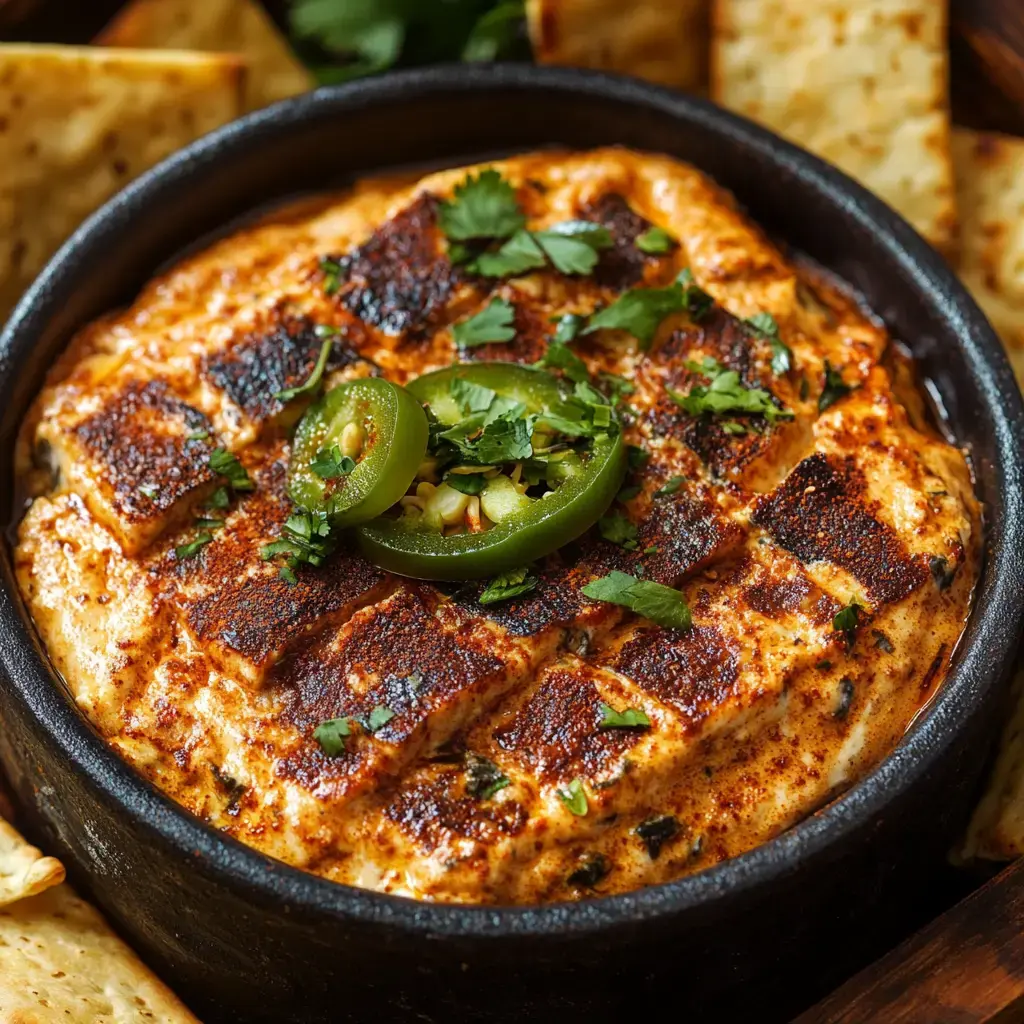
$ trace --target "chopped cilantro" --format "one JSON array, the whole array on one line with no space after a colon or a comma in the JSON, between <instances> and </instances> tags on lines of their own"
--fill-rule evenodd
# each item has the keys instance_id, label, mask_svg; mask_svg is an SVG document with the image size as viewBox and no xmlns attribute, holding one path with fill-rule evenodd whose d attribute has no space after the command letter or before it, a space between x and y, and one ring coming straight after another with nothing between
<instances>
[{"instance_id":1,"label":"chopped cilantro","mask_svg":"<svg viewBox=\"0 0 1024 1024\"><path fill-rule=\"evenodd\" d=\"M730 420L719 423L721 428L727 435L741 436L746 435L747 430L739 421Z\"/></svg>"},{"instance_id":2,"label":"chopped cilantro","mask_svg":"<svg viewBox=\"0 0 1024 1024\"><path fill-rule=\"evenodd\" d=\"M674 475L667 480L659 489L654 492L654 497L662 497L671 495L677 493L687 478L679 475Z\"/></svg>"},{"instance_id":3,"label":"chopped cilantro","mask_svg":"<svg viewBox=\"0 0 1024 1024\"><path fill-rule=\"evenodd\" d=\"M713 297L699 287L695 282L692 272L689 268L684 268L677 277L676 281L683 289L683 303L688 314L695 323L699 323L705 319L715 304Z\"/></svg>"},{"instance_id":4,"label":"chopped cilantro","mask_svg":"<svg viewBox=\"0 0 1024 1024\"><path fill-rule=\"evenodd\" d=\"M335 538L331 536L331 527L326 512L297 510L287 519L279 539L264 546L261 551L261 559L270 560L281 555L286 556L286 566L294 571L301 564L320 566L335 548Z\"/></svg>"},{"instance_id":5,"label":"chopped cilantro","mask_svg":"<svg viewBox=\"0 0 1024 1024\"><path fill-rule=\"evenodd\" d=\"M583 360L572 351L566 344L553 340L549 345L542 358L533 364L535 368L552 369L560 369L568 379L578 383L588 380L589 373Z\"/></svg>"},{"instance_id":6,"label":"chopped cilantro","mask_svg":"<svg viewBox=\"0 0 1024 1024\"><path fill-rule=\"evenodd\" d=\"M580 859L578 865L566 880L568 884L583 888L592 889L609 874L612 869L612 864L606 856L600 853L586 853Z\"/></svg>"},{"instance_id":7,"label":"chopped cilantro","mask_svg":"<svg viewBox=\"0 0 1024 1024\"><path fill-rule=\"evenodd\" d=\"M176 559L180 561L186 560L194 557L207 544L213 540L212 534L207 530L203 530L198 533L193 541L176 547L175 552Z\"/></svg>"},{"instance_id":8,"label":"chopped cilantro","mask_svg":"<svg viewBox=\"0 0 1024 1024\"><path fill-rule=\"evenodd\" d=\"M187 435L186 440L189 441L200 441L208 439L210 436L209 430L205 429L198 429Z\"/></svg>"},{"instance_id":9,"label":"chopped cilantro","mask_svg":"<svg viewBox=\"0 0 1024 1024\"><path fill-rule=\"evenodd\" d=\"M224 527L224 519L200 517L194 520L194 526L203 529L219 529Z\"/></svg>"},{"instance_id":10,"label":"chopped cilantro","mask_svg":"<svg viewBox=\"0 0 1024 1024\"><path fill-rule=\"evenodd\" d=\"M487 605L510 599L531 592L537 585L537 579L529 575L529 570L524 567L506 572L497 576L490 580L478 599L480 604Z\"/></svg>"},{"instance_id":11,"label":"chopped cilantro","mask_svg":"<svg viewBox=\"0 0 1024 1024\"><path fill-rule=\"evenodd\" d=\"M291 388L287 388L274 394L274 398L284 403L290 402L301 395L313 393L319 389L331 352L333 344L331 338L325 338L322 343L321 350L315 365L308 379L302 384Z\"/></svg>"},{"instance_id":12,"label":"chopped cilantro","mask_svg":"<svg viewBox=\"0 0 1024 1024\"><path fill-rule=\"evenodd\" d=\"M280 567L279 572L279 577L285 581L290 586L296 586L298 581L296 574L289 566L285 565Z\"/></svg>"},{"instance_id":13,"label":"chopped cilantro","mask_svg":"<svg viewBox=\"0 0 1024 1024\"><path fill-rule=\"evenodd\" d=\"M244 492L253 491L255 487L246 470L241 464L235 455L223 447L218 447L211 454L208 461L209 468L218 475L225 477L233 490L237 492Z\"/></svg>"},{"instance_id":14,"label":"chopped cilantro","mask_svg":"<svg viewBox=\"0 0 1024 1024\"><path fill-rule=\"evenodd\" d=\"M605 576L592 581L582 588L582 592L589 598L623 606L652 621L667 628L689 629L692 623L690 610L683 595L678 591L665 585L643 580L616 570Z\"/></svg>"},{"instance_id":15,"label":"chopped cilantro","mask_svg":"<svg viewBox=\"0 0 1024 1024\"><path fill-rule=\"evenodd\" d=\"M518 37L524 13L523 0L501 0L494 7L482 14L472 29L462 49L461 60L468 62L493 61L506 54L509 49L513 47Z\"/></svg>"},{"instance_id":16,"label":"chopped cilantro","mask_svg":"<svg viewBox=\"0 0 1024 1024\"><path fill-rule=\"evenodd\" d=\"M494 390L459 377L453 377L449 386L449 391L452 396L462 407L465 413L486 412L492 405L497 394Z\"/></svg>"},{"instance_id":17,"label":"chopped cilantro","mask_svg":"<svg viewBox=\"0 0 1024 1024\"><path fill-rule=\"evenodd\" d=\"M230 501L230 496L226 487L220 485L212 494L209 500L205 503L204 507L214 509L225 509L229 507Z\"/></svg>"},{"instance_id":18,"label":"chopped cilantro","mask_svg":"<svg viewBox=\"0 0 1024 1024\"><path fill-rule=\"evenodd\" d=\"M330 757L337 757L346 750L345 740L351 733L352 718L342 717L324 721L318 725L313 734L314 739L318 742L324 754Z\"/></svg>"},{"instance_id":19,"label":"chopped cilantro","mask_svg":"<svg viewBox=\"0 0 1024 1024\"><path fill-rule=\"evenodd\" d=\"M391 720L396 717L396 712L384 705L377 705L371 711L365 723L367 731L374 733L378 731Z\"/></svg>"},{"instance_id":20,"label":"chopped cilantro","mask_svg":"<svg viewBox=\"0 0 1024 1024\"><path fill-rule=\"evenodd\" d=\"M323 257L320 261L319 265L323 278L323 285L325 293L329 296L335 295L341 287L341 276L343 272L343 267L337 260L329 257Z\"/></svg>"},{"instance_id":21,"label":"chopped cilantro","mask_svg":"<svg viewBox=\"0 0 1024 1024\"><path fill-rule=\"evenodd\" d=\"M511 303L503 299L496 299L474 316L453 325L452 332L455 343L461 347L470 347L495 342L507 342L513 339L515 335L513 324L515 310Z\"/></svg>"},{"instance_id":22,"label":"chopped cilantro","mask_svg":"<svg viewBox=\"0 0 1024 1024\"><path fill-rule=\"evenodd\" d=\"M485 252L467 263L467 268L470 272L488 277L502 277L519 275L546 266L546 257L537 240L535 235L525 230L519 230L495 252Z\"/></svg>"},{"instance_id":23,"label":"chopped cilantro","mask_svg":"<svg viewBox=\"0 0 1024 1024\"><path fill-rule=\"evenodd\" d=\"M598 522L598 526L601 536L612 543L616 544L629 551L636 550L638 546L638 533L636 525L627 518L619 514L615 513L602 517Z\"/></svg>"},{"instance_id":24,"label":"chopped cilantro","mask_svg":"<svg viewBox=\"0 0 1024 1024\"><path fill-rule=\"evenodd\" d=\"M858 625L859 614L863 609L855 600L841 610L834 616L832 623L834 631L845 634L847 643L852 645Z\"/></svg>"},{"instance_id":25,"label":"chopped cilantro","mask_svg":"<svg viewBox=\"0 0 1024 1024\"><path fill-rule=\"evenodd\" d=\"M575 340L586 324L586 318L578 314L567 313L555 319L556 329L552 341L555 343L568 344Z\"/></svg>"},{"instance_id":26,"label":"chopped cilantro","mask_svg":"<svg viewBox=\"0 0 1024 1024\"><path fill-rule=\"evenodd\" d=\"M319 477L326 480L336 479L349 474L355 469L356 463L351 457L342 455L339 446L335 444L329 448L320 449L314 460L309 463L310 470Z\"/></svg>"},{"instance_id":27,"label":"chopped cilantro","mask_svg":"<svg viewBox=\"0 0 1024 1024\"><path fill-rule=\"evenodd\" d=\"M628 445L627 450L628 466L631 471L635 471L644 467L651 458L650 452L640 446L634 445Z\"/></svg>"},{"instance_id":28,"label":"chopped cilantro","mask_svg":"<svg viewBox=\"0 0 1024 1024\"><path fill-rule=\"evenodd\" d=\"M454 190L454 199L441 203L438 214L438 222L441 230L449 240L462 242L477 239L503 239L512 236L525 224L525 217L519 206L513 186L491 167L475 175L469 174Z\"/></svg>"},{"instance_id":29,"label":"chopped cilantro","mask_svg":"<svg viewBox=\"0 0 1024 1024\"><path fill-rule=\"evenodd\" d=\"M465 789L468 794L479 800L488 800L498 792L511 784L510 780L492 760L468 751L464 756L466 771Z\"/></svg>"},{"instance_id":30,"label":"chopped cilantro","mask_svg":"<svg viewBox=\"0 0 1024 1024\"><path fill-rule=\"evenodd\" d=\"M584 333L590 333L600 329L616 329L625 331L635 337L645 349L649 347L661 323L671 314L685 311L687 307L683 287L678 281L664 289L639 288L626 291L611 304L591 317Z\"/></svg>"},{"instance_id":31,"label":"chopped cilantro","mask_svg":"<svg viewBox=\"0 0 1024 1024\"><path fill-rule=\"evenodd\" d=\"M566 789L560 789L556 791L558 798L574 816L585 816L589 809L587 795L582 782L578 777L571 781Z\"/></svg>"},{"instance_id":32,"label":"chopped cilantro","mask_svg":"<svg viewBox=\"0 0 1024 1024\"><path fill-rule=\"evenodd\" d=\"M743 321L744 326L748 328L752 333L770 343L772 350L771 370L777 376L787 373L793 366L792 350L782 341L777 323L772 315L766 312L761 312Z\"/></svg>"},{"instance_id":33,"label":"chopped cilantro","mask_svg":"<svg viewBox=\"0 0 1024 1024\"><path fill-rule=\"evenodd\" d=\"M678 820L673 815L660 815L643 820L634 830L635 834L644 842L650 859L657 859L664 845L678 834L680 830Z\"/></svg>"},{"instance_id":34,"label":"chopped cilantro","mask_svg":"<svg viewBox=\"0 0 1024 1024\"><path fill-rule=\"evenodd\" d=\"M524 229L517 230L496 252L485 252L469 262L467 267L471 272L490 277L513 276L546 266L549 261L560 273L582 275L589 274L597 264L599 251L610 246L612 242L609 232L603 226L583 221L568 221L542 231L531 232Z\"/></svg>"},{"instance_id":35,"label":"chopped cilantro","mask_svg":"<svg viewBox=\"0 0 1024 1024\"><path fill-rule=\"evenodd\" d=\"M459 492L471 496L480 494L486 485L486 478L481 474L457 474L449 473L444 480L450 487Z\"/></svg>"},{"instance_id":36,"label":"chopped cilantro","mask_svg":"<svg viewBox=\"0 0 1024 1024\"><path fill-rule=\"evenodd\" d=\"M654 226L638 236L635 241L636 248L647 254L656 255L668 253L678 244L674 237L661 227Z\"/></svg>"},{"instance_id":37,"label":"chopped cilantro","mask_svg":"<svg viewBox=\"0 0 1024 1024\"><path fill-rule=\"evenodd\" d=\"M603 384L613 404L617 405L621 399L634 393L636 389L632 383L620 375L603 371L598 374L599 381Z\"/></svg>"},{"instance_id":38,"label":"chopped cilantro","mask_svg":"<svg viewBox=\"0 0 1024 1024\"><path fill-rule=\"evenodd\" d=\"M819 397L818 406L819 412L823 412L855 389L845 382L840 372L834 369L826 359L824 366L824 382L823 389Z\"/></svg>"},{"instance_id":39,"label":"chopped cilantro","mask_svg":"<svg viewBox=\"0 0 1024 1024\"><path fill-rule=\"evenodd\" d=\"M686 364L688 368L709 378L710 385L695 385L686 396L668 388L668 393L675 403L691 415L731 413L744 413L763 416L770 423L794 417L792 411L776 406L772 395L763 389L746 387L741 382L737 371L727 370L711 358L706 358L701 364L690 362Z\"/></svg>"},{"instance_id":40,"label":"chopped cilantro","mask_svg":"<svg viewBox=\"0 0 1024 1024\"><path fill-rule=\"evenodd\" d=\"M598 727L603 729L612 728L634 728L645 729L650 727L650 720L646 713L639 709L629 708L622 712L617 711L608 704L601 702L598 707L603 716Z\"/></svg>"}]
</instances>

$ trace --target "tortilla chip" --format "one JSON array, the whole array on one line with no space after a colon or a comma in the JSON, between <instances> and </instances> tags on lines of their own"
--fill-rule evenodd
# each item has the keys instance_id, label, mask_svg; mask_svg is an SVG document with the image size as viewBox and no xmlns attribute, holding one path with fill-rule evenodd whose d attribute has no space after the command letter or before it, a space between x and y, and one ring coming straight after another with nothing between
<instances>
[{"instance_id":1,"label":"tortilla chip","mask_svg":"<svg viewBox=\"0 0 1024 1024\"><path fill-rule=\"evenodd\" d=\"M1003 339L1019 380L1024 388L1024 140L1003 135L979 133L957 128L953 134L953 155L961 220L961 238L958 268L960 275Z\"/></svg>"},{"instance_id":2,"label":"tortilla chip","mask_svg":"<svg viewBox=\"0 0 1024 1024\"><path fill-rule=\"evenodd\" d=\"M246 110L254 110L315 87L315 80L294 55L263 8L252 0L135 0L124 8L95 40L103 46L233 52L243 57L249 69L245 101Z\"/></svg>"},{"instance_id":3,"label":"tortilla chip","mask_svg":"<svg viewBox=\"0 0 1024 1024\"><path fill-rule=\"evenodd\" d=\"M0 1021L23 1024L98 1024L198 1024L197 1019L110 929L97 910L77 897L66 883L0 910Z\"/></svg>"},{"instance_id":4,"label":"tortilla chip","mask_svg":"<svg viewBox=\"0 0 1024 1024\"><path fill-rule=\"evenodd\" d=\"M528 27L535 57L539 63L585 67L631 74L657 83L694 91L705 91L707 74L707 11L709 0L637 0L633 3L623 3L619 0L527 0Z\"/></svg>"},{"instance_id":5,"label":"tortilla chip","mask_svg":"<svg viewBox=\"0 0 1024 1024\"><path fill-rule=\"evenodd\" d=\"M711 93L721 103L765 125L837 165L892 205L928 240L947 253L952 250L956 225L955 195L949 137L946 3L930 0L714 0Z\"/></svg>"},{"instance_id":6,"label":"tortilla chip","mask_svg":"<svg viewBox=\"0 0 1024 1024\"><path fill-rule=\"evenodd\" d=\"M59 860L45 856L37 849L28 843L7 821L0 819L0 908L23 898L34 896L55 885L62 883L65 877L65 869Z\"/></svg>"},{"instance_id":7,"label":"tortilla chip","mask_svg":"<svg viewBox=\"0 0 1024 1024\"><path fill-rule=\"evenodd\" d=\"M976 808L961 850L956 853L957 861L968 861L976 859L1011 860L1024 854L1024 664L1018 668L1013 687L1014 712L1002 735L997 760L983 798Z\"/></svg>"},{"instance_id":8,"label":"tortilla chip","mask_svg":"<svg viewBox=\"0 0 1024 1024\"><path fill-rule=\"evenodd\" d=\"M0 45L0 315L5 315L52 254L83 219L138 174L186 144L241 114L244 67L239 58L222 55L50 46Z\"/></svg>"}]
</instances>

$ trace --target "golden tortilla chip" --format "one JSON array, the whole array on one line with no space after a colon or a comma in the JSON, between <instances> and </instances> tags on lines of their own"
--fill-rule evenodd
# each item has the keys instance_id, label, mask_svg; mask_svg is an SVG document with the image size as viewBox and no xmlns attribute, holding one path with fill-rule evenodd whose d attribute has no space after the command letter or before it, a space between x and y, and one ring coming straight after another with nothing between
<instances>
[{"instance_id":1,"label":"golden tortilla chip","mask_svg":"<svg viewBox=\"0 0 1024 1024\"><path fill-rule=\"evenodd\" d=\"M84 218L136 176L182 146L241 114L244 67L239 58L221 55L53 46L0 45L0 316L6 314L51 255Z\"/></svg>"},{"instance_id":2,"label":"golden tortilla chip","mask_svg":"<svg viewBox=\"0 0 1024 1024\"><path fill-rule=\"evenodd\" d=\"M1003 135L979 133L957 128L953 134L953 155L961 222L961 236L958 268L960 275L1003 339L1019 380L1024 388L1024 140Z\"/></svg>"},{"instance_id":3,"label":"golden tortilla chip","mask_svg":"<svg viewBox=\"0 0 1024 1024\"><path fill-rule=\"evenodd\" d=\"M245 102L248 111L315 88L315 80L297 59L263 8L252 0L135 0L126 6L95 40L103 46L233 52L243 57L249 69Z\"/></svg>"},{"instance_id":4,"label":"golden tortilla chip","mask_svg":"<svg viewBox=\"0 0 1024 1024\"><path fill-rule=\"evenodd\" d=\"M657 83L694 91L705 91L707 72L707 11L709 0L639 0L633 3L623 3L619 0L526 0L529 32L535 56L539 63L585 67L634 75Z\"/></svg>"},{"instance_id":5,"label":"golden tortilla chip","mask_svg":"<svg viewBox=\"0 0 1024 1024\"><path fill-rule=\"evenodd\" d=\"M22 1024L143 1024L199 1024L193 1015L111 930L97 910L76 896L66 883L0 910L0 1021Z\"/></svg>"},{"instance_id":6,"label":"golden tortilla chip","mask_svg":"<svg viewBox=\"0 0 1024 1024\"><path fill-rule=\"evenodd\" d=\"M7 821L0 819L0 908L24 898L34 896L55 885L62 883L65 877L65 869L59 860L45 856L22 837Z\"/></svg>"},{"instance_id":7,"label":"golden tortilla chip","mask_svg":"<svg viewBox=\"0 0 1024 1024\"><path fill-rule=\"evenodd\" d=\"M946 3L934 0L714 0L711 87L715 100L765 125L837 165L888 202L936 246L949 253L955 240L956 208L949 135Z\"/></svg>"},{"instance_id":8,"label":"golden tortilla chip","mask_svg":"<svg viewBox=\"0 0 1024 1024\"><path fill-rule=\"evenodd\" d=\"M956 860L988 859L1000 861L1013 859L1024 854L1024 664L1018 668L1014 683L1013 698L1015 710L1002 735L997 760L983 798L976 809L961 850L956 853Z\"/></svg>"}]
</instances>

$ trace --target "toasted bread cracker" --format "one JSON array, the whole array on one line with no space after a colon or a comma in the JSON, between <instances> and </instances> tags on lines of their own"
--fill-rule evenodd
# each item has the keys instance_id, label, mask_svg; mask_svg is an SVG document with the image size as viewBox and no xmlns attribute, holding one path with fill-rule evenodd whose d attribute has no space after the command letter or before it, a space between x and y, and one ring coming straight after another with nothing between
<instances>
[{"instance_id":1,"label":"toasted bread cracker","mask_svg":"<svg viewBox=\"0 0 1024 1024\"><path fill-rule=\"evenodd\" d=\"M0 909L0 1022L43 1024L198 1024L197 1019L110 929L98 911L78 897L66 883Z\"/></svg>"},{"instance_id":2,"label":"toasted bread cracker","mask_svg":"<svg viewBox=\"0 0 1024 1024\"><path fill-rule=\"evenodd\" d=\"M95 40L101 46L230 52L243 56L249 68L245 100L246 110L253 110L311 89L315 86L314 78L297 59L263 8L252 0L135 0L126 6Z\"/></svg>"},{"instance_id":3,"label":"toasted bread cracker","mask_svg":"<svg viewBox=\"0 0 1024 1024\"><path fill-rule=\"evenodd\" d=\"M994 134L984 134L957 128L953 134L953 153L961 220L961 238L958 268L961 276L1003 339L1020 382L1024 387L1024 139ZM1022 793L1020 836L1024 840L1024 797Z\"/></svg>"},{"instance_id":4,"label":"toasted bread cracker","mask_svg":"<svg viewBox=\"0 0 1024 1024\"><path fill-rule=\"evenodd\" d=\"M721 103L769 127L832 162L887 201L936 246L949 254L955 238L956 218L947 93L946 3L936 0L715 0L712 54L712 96Z\"/></svg>"},{"instance_id":5,"label":"toasted bread cracker","mask_svg":"<svg viewBox=\"0 0 1024 1024\"><path fill-rule=\"evenodd\" d=\"M50 256L83 219L138 174L196 138L241 114L245 70L240 59L223 55L50 46L0 45L0 315L5 315Z\"/></svg>"},{"instance_id":6,"label":"toasted bread cracker","mask_svg":"<svg viewBox=\"0 0 1024 1024\"><path fill-rule=\"evenodd\" d=\"M1024 854L1024 665L1020 665L1015 676L1012 699L1015 709L1002 734L997 760L983 798L976 808L961 850L957 851L956 859L968 861L976 859L1011 860Z\"/></svg>"},{"instance_id":7,"label":"toasted bread cracker","mask_svg":"<svg viewBox=\"0 0 1024 1024\"><path fill-rule=\"evenodd\" d=\"M535 56L539 63L587 67L629 74L662 84L694 91L705 91L707 72L707 11L709 0L639 0L633 3L623 3L618 0L527 0L528 27Z\"/></svg>"},{"instance_id":8,"label":"toasted bread cracker","mask_svg":"<svg viewBox=\"0 0 1024 1024\"><path fill-rule=\"evenodd\" d=\"M11 904L18 900L36 895L51 887L64 881L65 869L59 860L45 856L37 849L26 841L7 821L0 819L0 907Z\"/></svg>"}]
</instances>

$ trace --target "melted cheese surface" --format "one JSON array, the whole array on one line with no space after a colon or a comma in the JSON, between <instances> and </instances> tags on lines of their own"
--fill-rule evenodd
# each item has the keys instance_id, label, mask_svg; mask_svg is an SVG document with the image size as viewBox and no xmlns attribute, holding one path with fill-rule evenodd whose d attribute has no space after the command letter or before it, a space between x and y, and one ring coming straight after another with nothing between
<instances>
[{"instance_id":1,"label":"melted cheese surface","mask_svg":"<svg viewBox=\"0 0 1024 1024\"><path fill-rule=\"evenodd\" d=\"M589 278L544 271L507 281L480 280L449 264L436 213L466 170L361 184L345 194L299 204L219 241L153 281L130 307L82 329L54 369L24 424L17 457L21 481L35 497L18 530L18 582L53 662L91 722L132 766L205 822L273 856L336 881L429 900L527 903L618 892L691 873L764 842L840 793L889 752L942 680L967 616L978 569L980 518L965 458L932 430L883 329L823 276L790 261L698 170L665 157L614 150L526 155L495 164L514 185L532 229L577 217L605 224L615 240ZM503 604L480 606L480 587L437 586L388 576L346 548L291 586L259 555L290 513L284 487L289 428L302 410L273 397L308 378L320 348L317 324L339 328L327 382L380 373L399 383L459 359L450 327L500 296L515 305L515 340L468 349L460 358L535 362L564 312L589 313L631 287L666 287L685 266L719 305L704 322L669 316L646 353L622 331L597 331L573 343L593 374L616 372L634 385L621 408L627 439L651 456L631 480L641 491L618 508L638 525L639 549L630 553L591 534L539 565L536 591ZM686 361L711 356L794 411L794 419L741 434L684 413L667 395L695 383ZM581 594L580 587L616 568L682 589L694 613L690 632L671 631ZM207 464L215 446L235 451L257 486L230 503L224 528L192 559L175 556L219 481ZM326 757L312 735L319 722L383 706L396 713L377 733L357 730L340 756ZM741 321L770 312L793 354L793 371L773 374L771 345ZM603 729L601 704L645 711L650 729ZM680 242L663 256L641 253L635 239L656 224ZM854 389L819 413L828 368ZM480 795L481 757L510 781L491 796ZM833 616L854 601L862 608L853 638L834 629ZM342 288L326 294L322 258L340 262ZM572 785L586 793L586 814L573 814L564 799ZM684 478L675 494L655 495L674 476Z\"/></svg>"}]
</instances>

